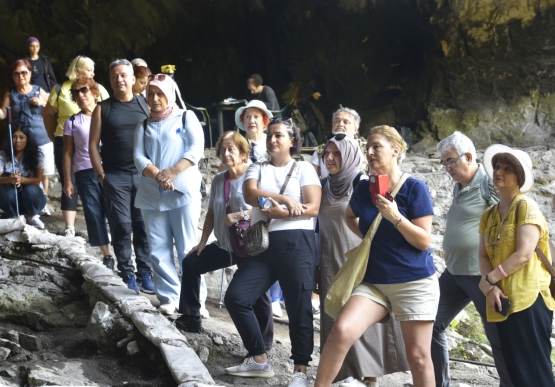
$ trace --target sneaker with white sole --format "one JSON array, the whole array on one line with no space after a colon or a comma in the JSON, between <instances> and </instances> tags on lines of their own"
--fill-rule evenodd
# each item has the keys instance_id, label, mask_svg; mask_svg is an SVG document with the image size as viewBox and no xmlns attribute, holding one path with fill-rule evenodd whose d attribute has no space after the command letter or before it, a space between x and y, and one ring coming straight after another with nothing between
<instances>
[{"instance_id":1,"label":"sneaker with white sole","mask_svg":"<svg viewBox=\"0 0 555 387\"><path fill-rule=\"evenodd\" d=\"M39 212L39 215L44 216L51 216L51 213L49 209L48 208L48 204L45 204L44 208Z\"/></svg>"},{"instance_id":2,"label":"sneaker with white sole","mask_svg":"<svg viewBox=\"0 0 555 387\"><path fill-rule=\"evenodd\" d=\"M137 276L137 282L140 287L141 291L148 294L154 294L155 292L155 286L152 280L152 273L146 273L141 276Z\"/></svg>"},{"instance_id":3,"label":"sneaker with white sole","mask_svg":"<svg viewBox=\"0 0 555 387\"><path fill-rule=\"evenodd\" d=\"M75 227L73 226L66 226L64 233L66 237L74 237L75 235Z\"/></svg>"},{"instance_id":4,"label":"sneaker with white sole","mask_svg":"<svg viewBox=\"0 0 555 387\"><path fill-rule=\"evenodd\" d=\"M281 317L283 316L283 312L279 301L274 301L276 302L272 302L272 308L273 316L277 317Z\"/></svg>"},{"instance_id":5,"label":"sneaker with white sole","mask_svg":"<svg viewBox=\"0 0 555 387\"><path fill-rule=\"evenodd\" d=\"M367 380L361 381L352 377L348 377L350 378L345 379L343 383L340 384L340 387L379 387L379 386L378 382L371 381Z\"/></svg>"},{"instance_id":6,"label":"sneaker with white sole","mask_svg":"<svg viewBox=\"0 0 555 387\"><path fill-rule=\"evenodd\" d=\"M204 319L209 319L210 317L209 311L204 307L201 307L200 312L201 317Z\"/></svg>"},{"instance_id":7,"label":"sneaker with white sole","mask_svg":"<svg viewBox=\"0 0 555 387\"><path fill-rule=\"evenodd\" d=\"M308 385L308 379L306 374L302 372L295 372L292 377L291 381L289 382L288 387L307 387Z\"/></svg>"},{"instance_id":8,"label":"sneaker with white sole","mask_svg":"<svg viewBox=\"0 0 555 387\"><path fill-rule=\"evenodd\" d=\"M174 314L176 312L176 308L175 305L171 304L163 304L161 305L160 305L159 309L162 314L167 315L169 316Z\"/></svg>"},{"instance_id":9,"label":"sneaker with white sole","mask_svg":"<svg viewBox=\"0 0 555 387\"><path fill-rule=\"evenodd\" d=\"M32 216L27 216L27 224L28 224L37 228L43 230L45 227L44 223L40 220L40 216L38 215L34 215Z\"/></svg>"},{"instance_id":10,"label":"sneaker with white sole","mask_svg":"<svg viewBox=\"0 0 555 387\"><path fill-rule=\"evenodd\" d=\"M234 376L249 377L270 378L274 376L271 363L269 360L264 364L260 364L254 361L253 357L246 357L243 363L237 366L231 367L225 369L226 373Z\"/></svg>"}]
</instances>

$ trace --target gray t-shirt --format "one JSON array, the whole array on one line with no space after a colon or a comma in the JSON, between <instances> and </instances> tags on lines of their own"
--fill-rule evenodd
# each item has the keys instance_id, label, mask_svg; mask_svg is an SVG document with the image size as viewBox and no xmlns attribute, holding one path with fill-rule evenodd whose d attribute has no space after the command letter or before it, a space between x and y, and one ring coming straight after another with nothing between
<instances>
[{"instance_id":1,"label":"gray t-shirt","mask_svg":"<svg viewBox=\"0 0 555 387\"><path fill-rule=\"evenodd\" d=\"M447 268L452 275L480 275L478 255L479 247L479 235L478 231L481 217L487 208L496 203L499 199L497 193L491 181L489 181L489 189L491 197L488 203L482 196L480 185L482 177L486 172L480 163L479 168L477 172L469 185L458 192L457 196L454 197L452 204L447 213L446 226L443 242L443 249L445 253L445 259Z\"/></svg>"},{"instance_id":2,"label":"gray t-shirt","mask_svg":"<svg viewBox=\"0 0 555 387\"><path fill-rule=\"evenodd\" d=\"M214 211L214 233L217 240L217 245L221 248L228 251L233 251L230 243L229 232L229 228L225 223L226 212L225 195L225 171L216 174L213 179L211 187L208 209ZM243 183L247 174L245 172L241 177L230 182L230 199L229 201L231 213L251 209L251 206L245 202L243 192Z\"/></svg>"}]
</instances>

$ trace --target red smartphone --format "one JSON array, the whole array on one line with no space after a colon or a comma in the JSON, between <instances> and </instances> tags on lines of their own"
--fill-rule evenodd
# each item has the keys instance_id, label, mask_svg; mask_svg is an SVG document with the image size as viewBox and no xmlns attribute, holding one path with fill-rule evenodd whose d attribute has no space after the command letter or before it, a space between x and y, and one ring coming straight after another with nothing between
<instances>
[{"instance_id":1,"label":"red smartphone","mask_svg":"<svg viewBox=\"0 0 555 387\"><path fill-rule=\"evenodd\" d=\"M372 202L375 206L376 202L376 194L379 194L385 197L391 201L392 198L389 192L389 188L388 175L380 175L377 174L369 176L369 184Z\"/></svg>"}]
</instances>

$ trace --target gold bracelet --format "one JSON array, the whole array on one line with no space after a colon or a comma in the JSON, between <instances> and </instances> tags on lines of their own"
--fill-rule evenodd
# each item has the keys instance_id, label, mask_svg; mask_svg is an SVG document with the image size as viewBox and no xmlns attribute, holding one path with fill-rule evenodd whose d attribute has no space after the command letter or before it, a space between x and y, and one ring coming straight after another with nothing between
<instances>
[{"instance_id":1,"label":"gold bracelet","mask_svg":"<svg viewBox=\"0 0 555 387\"><path fill-rule=\"evenodd\" d=\"M399 220L394 227L396 229L399 227L403 219L403 216L401 216Z\"/></svg>"}]
</instances>

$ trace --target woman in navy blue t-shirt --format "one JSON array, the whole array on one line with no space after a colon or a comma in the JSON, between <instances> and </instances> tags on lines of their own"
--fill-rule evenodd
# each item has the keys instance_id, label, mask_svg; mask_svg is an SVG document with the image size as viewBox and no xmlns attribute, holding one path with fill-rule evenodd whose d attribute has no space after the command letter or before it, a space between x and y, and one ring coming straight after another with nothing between
<instances>
[{"instance_id":1,"label":"woman in navy blue t-shirt","mask_svg":"<svg viewBox=\"0 0 555 387\"><path fill-rule=\"evenodd\" d=\"M433 208L428 188L424 182L413 177L408 177L392 201L380 195L376 195L376 205L372 201L368 180L361 181L354 191L346 211L346 221L350 229L363 239L379 212L383 218L372 241L369 259L363 282L355 288L349 300L338 317L322 352L315 387L330 386L342 363L348 350L368 328L377 323L388 321L392 313L400 322L406 349L406 355L416 387L436 385L430 351L432 331L439 299L439 288L430 248ZM370 169L381 175L388 175L390 193L403 174L400 165L408 147L394 127L379 126L371 129L367 144L367 157Z\"/></svg>"}]
</instances>

